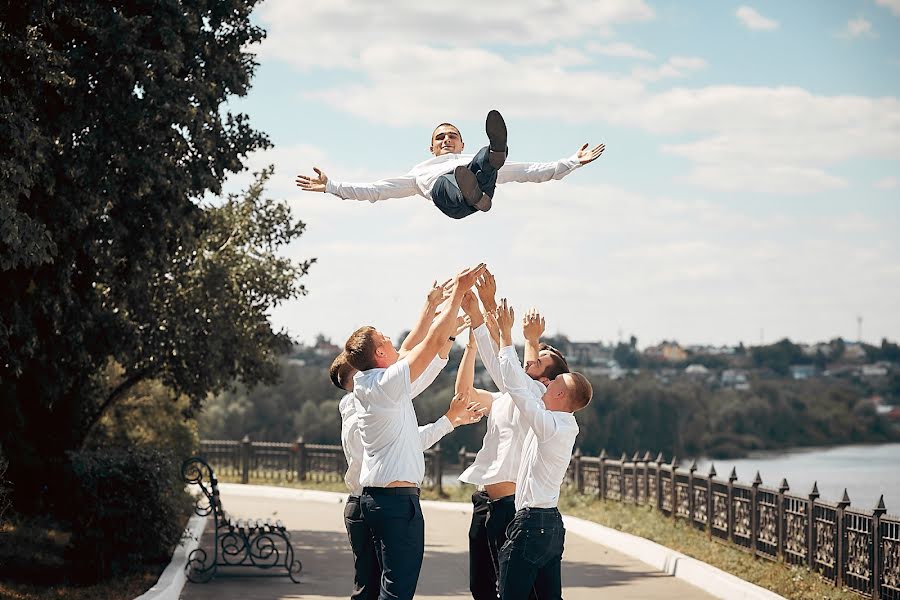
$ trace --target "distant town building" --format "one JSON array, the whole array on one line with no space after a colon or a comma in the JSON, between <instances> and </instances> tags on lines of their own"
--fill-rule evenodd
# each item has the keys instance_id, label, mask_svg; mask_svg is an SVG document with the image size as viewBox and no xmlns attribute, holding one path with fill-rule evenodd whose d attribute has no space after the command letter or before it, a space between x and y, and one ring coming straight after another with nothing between
<instances>
[{"instance_id":1,"label":"distant town building","mask_svg":"<svg viewBox=\"0 0 900 600\"><path fill-rule=\"evenodd\" d=\"M741 370L733 369L724 369L721 375L721 386L745 391L750 389L750 384L746 372Z\"/></svg>"},{"instance_id":2,"label":"distant town building","mask_svg":"<svg viewBox=\"0 0 900 600\"><path fill-rule=\"evenodd\" d=\"M614 348L610 346L605 345L601 342L569 342L567 348L560 348L570 363L584 365L604 365L607 361L612 359Z\"/></svg>"},{"instance_id":3,"label":"distant town building","mask_svg":"<svg viewBox=\"0 0 900 600\"><path fill-rule=\"evenodd\" d=\"M686 360L688 355L685 349L680 346L677 342L670 342L665 341L655 346L648 347L643 354L648 357L659 358L669 362L682 362Z\"/></svg>"},{"instance_id":4,"label":"distant town building","mask_svg":"<svg viewBox=\"0 0 900 600\"><path fill-rule=\"evenodd\" d=\"M888 375L888 366L882 363L877 363L875 364L870 364L862 365L861 372L862 377L883 377Z\"/></svg>"},{"instance_id":5,"label":"distant town building","mask_svg":"<svg viewBox=\"0 0 900 600\"><path fill-rule=\"evenodd\" d=\"M843 358L849 360L862 360L866 358L866 354L862 344L854 342L845 343L845 348Z\"/></svg>"},{"instance_id":6,"label":"distant town building","mask_svg":"<svg viewBox=\"0 0 900 600\"><path fill-rule=\"evenodd\" d=\"M708 375L710 371L707 367L701 364L689 364L685 369L685 374L692 376L700 376L700 377Z\"/></svg>"},{"instance_id":7,"label":"distant town building","mask_svg":"<svg viewBox=\"0 0 900 600\"><path fill-rule=\"evenodd\" d=\"M803 380L815 377L817 373L815 365L790 365L790 372L793 379L798 380Z\"/></svg>"}]
</instances>

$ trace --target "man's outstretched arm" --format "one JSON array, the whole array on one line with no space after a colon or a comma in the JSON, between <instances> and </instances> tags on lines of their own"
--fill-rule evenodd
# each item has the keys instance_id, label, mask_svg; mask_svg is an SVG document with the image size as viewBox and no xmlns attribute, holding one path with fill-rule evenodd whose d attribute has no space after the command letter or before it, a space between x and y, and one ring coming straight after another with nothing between
<instances>
[{"instance_id":1,"label":"man's outstretched arm","mask_svg":"<svg viewBox=\"0 0 900 600\"><path fill-rule=\"evenodd\" d=\"M413 196L419 192L415 184L415 179L412 175L408 175L376 181L371 183L347 183L333 182L319 167L313 167L316 176L298 175L294 183L304 191L317 192L327 192L345 199L375 202L380 200Z\"/></svg>"},{"instance_id":2,"label":"man's outstretched arm","mask_svg":"<svg viewBox=\"0 0 900 600\"><path fill-rule=\"evenodd\" d=\"M589 144L586 143L571 157L552 162L538 163L511 162L507 161L497 173L497 184L512 182L545 182L551 180L559 180L571 173L575 169L590 163L597 159L605 149L605 145L601 144L589 149Z\"/></svg>"}]
</instances>

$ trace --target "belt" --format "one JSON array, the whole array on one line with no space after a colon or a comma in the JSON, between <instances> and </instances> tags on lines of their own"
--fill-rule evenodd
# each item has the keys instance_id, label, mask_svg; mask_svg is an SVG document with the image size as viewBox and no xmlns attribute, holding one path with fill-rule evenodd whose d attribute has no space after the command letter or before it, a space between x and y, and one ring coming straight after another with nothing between
<instances>
[{"instance_id":1,"label":"belt","mask_svg":"<svg viewBox=\"0 0 900 600\"><path fill-rule=\"evenodd\" d=\"M419 487L363 487L363 494L366 494L374 496L379 495L388 496L411 495L419 496L420 492Z\"/></svg>"},{"instance_id":2,"label":"belt","mask_svg":"<svg viewBox=\"0 0 900 600\"><path fill-rule=\"evenodd\" d=\"M352 495L349 495L347 499L347 503L354 502L359 503L360 499L360 496L351 494Z\"/></svg>"}]
</instances>

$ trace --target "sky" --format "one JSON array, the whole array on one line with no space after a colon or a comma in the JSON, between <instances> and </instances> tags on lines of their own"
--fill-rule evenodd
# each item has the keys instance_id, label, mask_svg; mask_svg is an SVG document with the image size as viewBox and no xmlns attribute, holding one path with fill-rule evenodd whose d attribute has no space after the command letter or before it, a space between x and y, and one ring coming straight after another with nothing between
<instances>
[{"instance_id":1,"label":"sky","mask_svg":"<svg viewBox=\"0 0 900 600\"><path fill-rule=\"evenodd\" d=\"M306 344L322 333L340 345L356 327L372 324L393 337L412 326L433 280L444 280L465 267L485 261L518 314L535 305L546 317L548 334L563 333L573 340L614 342L635 335L641 348L669 339L685 344L768 344L785 337L807 344L836 337L856 340L859 316L865 342L900 338L900 0L697 1L693 2L534 0L434 3L345 0L264 0L252 18L268 31L266 40L254 48L259 66L249 95L231 100L227 109L247 113L253 125L268 134L275 147L248 157L248 172L230 177L226 190L244 188L252 172L272 163L277 168L267 193L288 203L308 229L285 253L297 259L317 258L304 282L310 293L273 309L272 322ZM584 142L607 144L603 156L558 182L498 186L492 209L455 222L421 196L370 203L300 191L293 179L317 166L335 181L365 182L402 174L429 157L430 133L440 121L458 125L469 153L485 144L484 117L491 108L502 112L509 128L510 161L550 161L572 156Z\"/></svg>"}]
</instances>

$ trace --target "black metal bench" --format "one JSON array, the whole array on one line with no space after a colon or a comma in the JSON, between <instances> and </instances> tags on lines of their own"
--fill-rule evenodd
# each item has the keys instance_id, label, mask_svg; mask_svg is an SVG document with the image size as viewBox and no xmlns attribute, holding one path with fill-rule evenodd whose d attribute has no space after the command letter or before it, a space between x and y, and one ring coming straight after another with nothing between
<instances>
[{"instance_id":1,"label":"black metal bench","mask_svg":"<svg viewBox=\"0 0 900 600\"><path fill-rule=\"evenodd\" d=\"M302 565L301 561L294 558L294 550L290 542L289 533L279 519L273 523L270 519L263 520L233 519L223 509L215 475L211 467L201 457L193 457L183 462L182 475L186 483L198 485L202 493L194 510L197 515L204 516L213 515L214 527L213 555L209 561L206 550L200 547L190 553L185 569L188 580L197 583L208 582L216 573L219 566L235 567L244 566L263 568L284 567L293 582L298 583Z\"/></svg>"}]
</instances>

